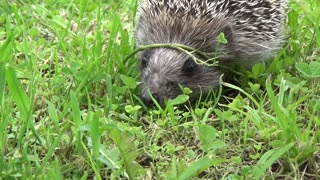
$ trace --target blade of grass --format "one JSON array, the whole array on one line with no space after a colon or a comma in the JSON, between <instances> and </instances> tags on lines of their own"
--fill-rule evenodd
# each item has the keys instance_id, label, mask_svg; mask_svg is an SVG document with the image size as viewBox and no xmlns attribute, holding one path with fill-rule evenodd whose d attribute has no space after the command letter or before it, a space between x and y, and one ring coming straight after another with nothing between
<instances>
[{"instance_id":1,"label":"blade of grass","mask_svg":"<svg viewBox=\"0 0 320 180\"><path fill-rule=\"evenodd\" d=\"M286 121L287 119L284 112L281 110L284 109L281 104L280 105L271 86L271 81L269 77L266 82L266 85L267 93L269 97L272 108L275 111L277 118L278 121L277 122L280 126L281 128L285 130L287 126L287 122Z\"/></svg>"},{"instance_id":2,"label":"blade of grass","mask_svg":"<svg viewBox=\"0 0 320 180\"><path fill-rule=\"evenodd\" d=\"M35 130L34 125L32 122L32 108L30 100L27 95L21 84L18 80L16 76L15 70L11 67L10 67L6 69L6 80L8 84L9 89L12 94L12 96L20 113L21 118L22 122L21 121L22 126L19 132L18 139L19 143L23 143L22 141L29 124L29 127L41 145L41 140Z\"/></svg>"},{"instance_id":3,"label":"blade of grass","mask_svg":"<svg viewBox=\"0 0 320 180\"><path fill-rule=\"evenodd\" d=\"M100 170L96 167L94 162L88 149L85 144L81 141L82 146L86 153L88 158L89 158L90 164L89 164L95 173L96 176L94 177L97 178L99 180L101 180L102 179L100 174Z\"/></svg>"},{"instance_id":4,"label":"blade of grass","mask_svg":"<svg viewBox=\"0 0 320 180\"><path fill-rule=\"evenodd\" d=\"M294 146L294 142L292 142L279 149L273 149L265 153L258 162L256 166L254 166L252 172L253 170L254 178L255 176L258 180L259 179L263 176L265 171L278 159L292 147Z\"/></svg>"},{"instance_id":5,"label":"blade of grass","mask_svg":"<svg viewBox=\"0 0 320 180\"><path fill-rule=\"evenodd\" d=\"M73 121L74 124L72 128L73 133L75 137L76 147L76 151L78 151L80 150L82 145L81 144L81 135L80 131L81 121L81 115L80 110L79 103L76 96L75 92L73 90L70 92L71 104L71 114Z\"/></svg>"},{"instance_id":6,"label":"blade of grass","mask_svg":"<svg viewBox=\"0 0 320 180\"><path fill-rule=\"evenodd\" d=\"M108 95L106 96L105 97L105 107L106 115L109 115L109 113L112 107L113 97L112 82L111 76L109 75L107 75L106 78L106 87Z\"/></svg>"},{"instance_id":7,"label":"blade of grass","mask_svg":"<svg viewBox=\"0 0 320 180\"><path fill-rule=\"evenodd\" d=\"M5 81L5 64L4 62L0 62L0 106L2 103L2 99L4 95Z\"/></svg>"},{"instance_id":8,"label":"blade of grass","mask_svg":"<svg viewBox=\"0 0 320 180\"><path fill-rule=\"evenodd\" d=\"M63 134L65 131L64 127L59 133L57 137L55 137L55 140L51 146L46 153L44 159L43 157L41 165L40 167L36 169L36 172L35 177L36 177L41 173L43 168L48 165L48 163L50 159L50 157L51 159L53 155L55 151L55 150L58 146L61 140L61 138Z\"/></svg>"},{"instance_id":9,"label":"blade of grass","mask_svg":"<svg viewBox=\"0 0 320 180\"><path fill-rule=\"evenodd\" d=\"M248 93L239 87L236 86L229 83L223 82L222 81L222 85L223 85L232 89L234 89L242 93L248 97L256 106L256 107L260 109L261 108L260 105L256 99Z\"/></svg>"},{"instance_id":10,"label":"blade of grass","mask_svg":"<svg viewBox=\"0 0 320 180\"><path fill-rule=\"evenodd\" d=\"M96 111L96 113L94 113L93 118L91 120L92 124L91 125L91 129L90 133L91 131L92 146L93 152L95 159L98 159L99 157L100 140L99 123L99 115Z\"/></svg>"},{"instance_id":11,"label":"blade of grass","mask_svg":"<svg viewBox=\"0 0 320 180\"><path fill-rule=\"evenodd\" d=\"M50 119L54 122L55 127L58 131L59 127L59 119L58 117L56 107L55 109L54 104L49 101L46 101L48 106L48 111Z\"/></svg>"},{"instance_id":12,"label":"blade of grass","mask_svg":"<svg viewBox=\"0 0 320 180\"><path fill-rule=\"evenodd\" d=\"M113 62L111 57L112 55L112 50L114 46L117 34L118 34L118 29L120 26L120 20L119 15L115 14L114 13L114 17L112 22L112 26L109 39L107 46L106 58L107 64L106 69L107 67L107 73L111 74L113 71Z\"/></svg>"}]
</instances>

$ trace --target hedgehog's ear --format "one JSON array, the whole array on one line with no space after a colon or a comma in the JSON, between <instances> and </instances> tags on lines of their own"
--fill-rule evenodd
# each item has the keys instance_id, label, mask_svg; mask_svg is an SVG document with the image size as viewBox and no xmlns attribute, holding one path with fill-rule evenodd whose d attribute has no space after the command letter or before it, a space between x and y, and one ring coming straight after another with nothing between
<instances>
[{"instance_id":1,"label":"hedgehog's ear","mask_svg":"<svg viewBox=\"0 0 320 180\"><path fill-rule=\"evenodd\" d=\"M223 26L220 32L221 32L224 34L226 41L227 39L227 44L231 44L233 41L233 29L231 24L227 23L227 24L224 25L226 26Z\"/></svg>"}]
</instances>

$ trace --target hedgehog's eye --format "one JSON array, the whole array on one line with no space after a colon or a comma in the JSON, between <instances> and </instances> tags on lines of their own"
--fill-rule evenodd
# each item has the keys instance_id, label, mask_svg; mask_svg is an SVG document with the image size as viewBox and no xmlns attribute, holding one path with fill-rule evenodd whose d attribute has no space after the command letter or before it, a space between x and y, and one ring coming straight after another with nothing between
<instances>
[{"instance_id":1,"label":"hedgehog's eye","mask_svg":"<svg viewBox=\"0 0 320 180\"><path fill-rule=\"evenodd\" d=\"M145 55L143 58L142 56L141 63L141 67L144 68L147 66L148 62L148 59Z\"/></svg>"},{"instance_id":2,"label":"hedgehog's eye","mask_svg":"<svg viewBox=\"0 0 320 180\"><path fill-rule=\"evenodd\" d=\"M198 66L192 58L191 58L187 60L184 65L182 69L183 73L186 75L192 75L197 67Z\"/></svg>"}]
</instances>

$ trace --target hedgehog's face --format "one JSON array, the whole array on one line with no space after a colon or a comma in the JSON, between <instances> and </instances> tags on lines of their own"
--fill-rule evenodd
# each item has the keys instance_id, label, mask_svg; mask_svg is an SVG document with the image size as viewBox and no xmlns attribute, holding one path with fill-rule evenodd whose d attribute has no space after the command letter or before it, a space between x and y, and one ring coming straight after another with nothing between
<instances>
[{"instance_id":1,"label":"hedgehog's face","mask_svg":"<svg viewBox=\"0 0 320 180\"><path fill-rule=\"evenodd\" d=\"M164 100L174 98L182 93L180 86L189 88L193 91L190 96L190 100L197 100L201 95L204 96L208 93L211 88L216 88L218 85L220 74L217 68L198 65L194 60L185 54L176 50L161 48L159 49L154 49L148 50L140 54L141 82L142 80L142 99L148 107L153 104L150 94L162 105L164 104Z\"/></svg>"}]
</instances>

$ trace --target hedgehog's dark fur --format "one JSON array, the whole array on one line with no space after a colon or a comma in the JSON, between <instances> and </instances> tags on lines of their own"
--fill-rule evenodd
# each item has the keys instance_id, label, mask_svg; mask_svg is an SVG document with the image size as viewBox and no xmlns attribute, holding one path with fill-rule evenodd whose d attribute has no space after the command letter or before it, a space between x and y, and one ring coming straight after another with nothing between
<instances>
[{"instance_id":1,"label":"hedgehog's dark fur","mask_svg":"<svg viewBox=\"0 0 320 180\"><path fill-rule=\"evenodd\" d=\"M138 16L136 30L136 39L138 45L147 45L161 43L177 43L189 46L205 52L219 52L225 55L218 60L221 65L228 65L241 64L247 67L270 58L276 53L281 43L284 23L286 0L142 0ZM173 98L181 93L179 84L183 86L188 87L193 91L190 98L195 99L199 97L201 92L204 96L212 88L216 88L219 84L219 80L221 72L218 68L202 66L194 63L191 58L182 52L173 49L165 48L148 49L139 55L141 64L142 98L148 105L151 101L148 93L148 89L161 104L164 98ZM228 41L227 45L221 45L217 46L217 36L223 31Z\"/></svg>"}]
</instances>

